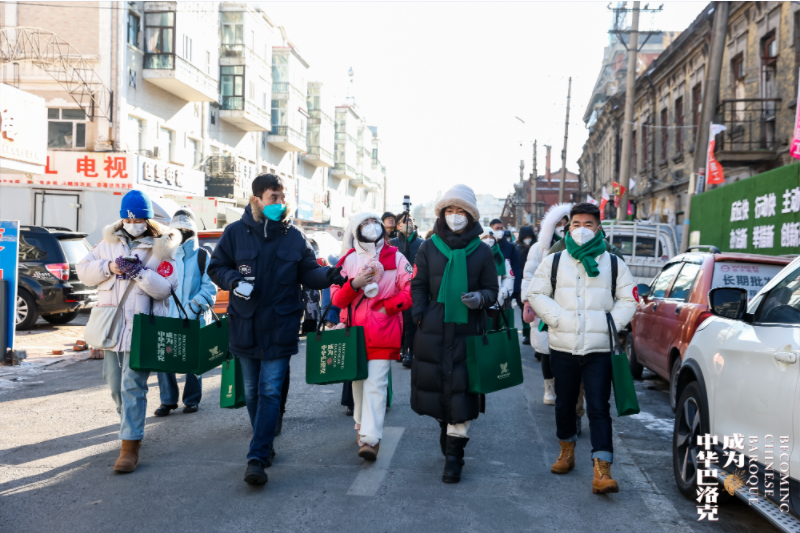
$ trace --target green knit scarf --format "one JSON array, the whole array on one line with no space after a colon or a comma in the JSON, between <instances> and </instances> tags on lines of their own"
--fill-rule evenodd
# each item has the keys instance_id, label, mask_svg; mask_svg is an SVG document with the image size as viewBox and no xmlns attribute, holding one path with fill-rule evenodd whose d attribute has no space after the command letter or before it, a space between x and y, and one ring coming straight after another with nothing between
<instances>
[{"instance_id":1,"label":"green knit scarf","mask_svg":"<svg viewBox=\"0 0 800 533\"><path fill-rule=\"evenodd\" d=\"M495 243L492 249L494 259L497 271L498 276L505 276L506 274L505 258L500 248L498 243Z\"/></svg>"},{"instance_id":2,"label":"green knit scarf","mask_svg":"<svg viewBox=\"0 0 800 533\"><path fill-rule=\"evenodd\" d=\"M437 301L444 304L444 323L464 324L468 323L468 309L461 300L461 295L468 291L467 263L466 258L477 249L482 242L477 236L463 249L451 249L438 235L434 234L432 240L439 251L444 255L448 262L444 270Z\"/></svg>"},{"instance_id":3,"label":"green knit scarf","mask_svg":"<svg viewBox=\"0 0 800 533\"><path fill-rule=\"evenodd\" d=\"M581 246L576 243L572 238L569 232L566 233L565 240L567 252L575 259L582 263L589 277L595 277L599 275L599 270L596 258L606 251L603 231L598 231L592 239Z\"/></svg>"}]
</instances>

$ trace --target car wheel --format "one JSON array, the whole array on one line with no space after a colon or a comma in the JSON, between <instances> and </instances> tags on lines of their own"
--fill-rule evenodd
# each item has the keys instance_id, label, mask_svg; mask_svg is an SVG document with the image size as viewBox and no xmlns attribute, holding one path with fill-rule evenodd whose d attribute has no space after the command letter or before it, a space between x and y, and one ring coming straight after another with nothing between
<instances>
[{"instance_id":1,"label":"car wheel","mask_svg":"<svg viewBox=\"0 0 800 533\"><path fill-rule=\"evenodd\" d=\"M69 323L76 318L79 314L80 310L76 310L71 312L50 314L48 315L43 315L42 318L51 324L56 324L56 325Z\"/></svg>"},{"instance_id":2,"label":"car wheel","mask_svg":"<svg viewBox=\"0 0 800 533\"><path fill-rule=\"evenodd\" d=\"M673 412L675 412L677 408L677 404L678 400L677 396L678 376L682 364L682 360L679 355L673 363L672 368L670 374L670 406Z\"/></svg>"},{"instance_id":3,"label":"car wheel","mask_svg":"<svg viewBox=\"0 0 800 533\"><path fill-rule=\"evenodd\" d=\"M628 331L625 342L625 348L631 373L634 379L641 379L644 367L638 362L634 347L633 331Z\"/></svg>"},{"instance_id":4,"label":"car wheel","mask_svg":"<svg viewBox=\"0 0 800 533\"><path fill-rule=\"evenodd\" d=\"M702 465L698 460L698 454L700 450L698 443L698 437L709 433L709 421L705 419L701 408L702 394L697 382L691 382L686 386L680 399L676 413L673 436L673 461L674 475L679 489L684 496L692 500L697 499L697 472ZM725 503L733 497L720 486L718 497L718 503Z\"/></svg>"},{"instance_id":5,"label":"car wheel","mask_svg":"<svg viewBox=\"0 0 800 533\"><path fill-rule=\"evenodd\" d=\"M35 302L32 296L25 289L18 289L17 298L17 306L16 329L23 330L28 329L33 326L38 318L38 314Z\"/></svg>"}]
</instances>

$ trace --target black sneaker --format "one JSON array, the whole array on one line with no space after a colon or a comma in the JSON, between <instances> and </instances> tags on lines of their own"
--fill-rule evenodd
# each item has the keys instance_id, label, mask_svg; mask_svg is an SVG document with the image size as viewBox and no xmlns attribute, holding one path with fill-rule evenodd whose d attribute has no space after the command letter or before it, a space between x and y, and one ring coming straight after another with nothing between
<instances>
[{"instance_id":1,"label":"black sneaker","mask_svg":"<svg viewBox=\"0 0 800 533\"><path fill-rule=\"evenodd\" d=\"M196 405L188 405L184 407L183 412L184 413L188 414L190 413L194 413L198 411L198 406Z\"/></svg>"},{"instance_id":2,"label":"black sneaker","mask_svg":"<svg viewBox=\"0 0 800 533\"><path fill-rule=\"evenodd\" d=\"M413 358L413 354L411 352L407 352L409 353L406 353L402 360L402 366L406 368L410 368L412 365Z\"/></svg>"},{"instance_id":3,"label":"black sneaker","mask_svg":"<svg viewBox=\"0 0 800 533\"><path fill-rule=\"evenodd\" d=\"M273 446L270 451L268 460L267 460L265 465L264 463L264 468L270 468L276 456L276 452L275 451L274 446Z\"/></svg>"},{"instance_id":4,"label":"black sneaker","mask_svg":"<svg viewBox=\"0 0 800 533\"><path fill-rule=\"evenodd\" d=\"M345 412L346 416L353 416L354 414L354 412L352 408L348 407Z\"/></svg>"},{"instance_id":5,"label":"black sneaker","mask_svg":"<svg viewBox=\"0 0 800 533\"><path fill-rule=\"evenodd\" d=\"M164 417L169 415L171 410L175 410L178 408L178 404L169 405L165 404L161 404L159 408L154 411L154 416L159 417Z\"/></svg>"},{"instance_id":6,"label":"black sneaker","mask_svg":"<svg viewBox=\"0 0 800 533\"><path fill-rule=\"evenodd\" d=\"M251 485L265 485L268 481L268 477L261 462L255 459L249 460L244 479L245 482Z\"/></svg>"},{"instance_id":7,"label":"black sneaker","mask_svg":"<svg viewBox=\"0 0 800 533\"><path fill-rule=\"evenodd\" d=\"M522 343L522 345L531 345L531 342L529 337L524 337Z\"/></svg>"}]
</instances>

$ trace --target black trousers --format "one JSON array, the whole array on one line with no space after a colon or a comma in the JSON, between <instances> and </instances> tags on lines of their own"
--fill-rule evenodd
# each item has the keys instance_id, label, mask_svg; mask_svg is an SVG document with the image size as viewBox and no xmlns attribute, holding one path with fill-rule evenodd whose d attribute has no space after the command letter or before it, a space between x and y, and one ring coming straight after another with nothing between
<instances>
[{"instance_id":1,"label":"black trousers","mask_svg":"<svg viewBox=\"0 0 800 533\"><path fill-rule=\"evenodd\" d=\"M543 378L546 379L553 379L554 377L550 364L550 353L538 353L541 357L541 363Z\"/></svg>"},{"instance_id":2,"label":"black trousers","mask_svg":"<svg viewBox=\"0 0 800 533\"><path fill-rule=\"evenodd\" d=\"M417 329L417 325L413 319L411 310L403 311L403 339L402 352L409 352L413 353L413 344Z\"/></svg>"},{"instance_id":3,"label":"black trousers","mask_svg":"<svg viewBox=\"0 0 800 533\"><path fill-rule=\"evenodd\" d=\"M343 385L341 401L341 405L345 406L352 410L354 407L354 401L352 387L352 382L344 382Z\"/></svg>"},{"instance_id":4,"label":"black trousers","mask_svg":"<svg viewBox=\"0 0 800 533\"><path fill-rule=\"evenodd\" d=\"M290 385L290 366L287 366L287 370L282 387L281 396L280 413L285 413L286 409L286 404L288 396Z\"/></svg>"}]
</instances>

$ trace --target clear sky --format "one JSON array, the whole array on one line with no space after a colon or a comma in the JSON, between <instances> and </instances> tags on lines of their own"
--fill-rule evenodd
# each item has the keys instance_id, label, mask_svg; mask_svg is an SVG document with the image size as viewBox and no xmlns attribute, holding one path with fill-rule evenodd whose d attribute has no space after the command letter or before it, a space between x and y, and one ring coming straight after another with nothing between
<instances>
[{"instance_id":1,"label":"clear sky","mask_svg":"<svg viewBox=\"0 0 800 533\"><path fill-rule=\"evenodd\" d=\"M382 142L380 158L388 173L388 204L398 204L407 193L415 205L434 198L438 190L444 190L457 183L465 183L479 192L505 197L519 178L519 157L524 154L526 175L532 168L532 139L538 139L538 171L544 173L544 144L552 144L552 170L561 168L568 77L573 77L567 167L577 173L577 161L588 133L581 119L601 66L612 20L607 1L598 2L261 2L262 6L276 24L284 26L288 36L311 66L308 79L326 82L344 103L350 66L355 71L355 100L371 126L376 125ZM665 2L662 13L640 18L640 30L684 30L696 17L708 2Z\"/></svg>"}]
</instances>

